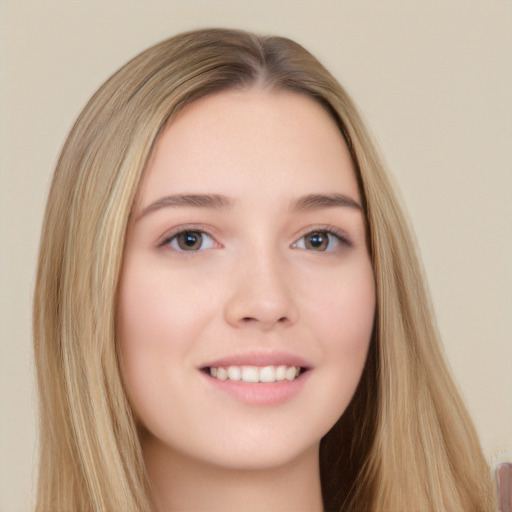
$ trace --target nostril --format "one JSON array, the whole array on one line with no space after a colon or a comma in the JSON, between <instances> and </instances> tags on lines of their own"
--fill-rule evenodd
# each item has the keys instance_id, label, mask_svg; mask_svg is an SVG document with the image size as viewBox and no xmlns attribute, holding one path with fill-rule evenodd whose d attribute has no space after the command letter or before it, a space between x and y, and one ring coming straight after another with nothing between
<instances>
[{"instance_id":1,"label":"nostril","mask_svg":"<svg viewBox=\"0 0 512 512\"><path fill-rule=\"evenodd\" d=\"M247 317L249 316L241 318L241 322L244 324L248 324L258 322L267 323L255 317ZM286 316L282 316L268 323L271 324L284 324L288 322L288 317Z\"/></svg>"}]
</instances>

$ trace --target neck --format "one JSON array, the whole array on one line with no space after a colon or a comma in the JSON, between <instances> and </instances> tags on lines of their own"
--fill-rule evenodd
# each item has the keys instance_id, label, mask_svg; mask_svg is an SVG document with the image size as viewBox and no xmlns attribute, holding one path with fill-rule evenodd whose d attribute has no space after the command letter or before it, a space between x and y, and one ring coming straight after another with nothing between
<instances>
[{"instance_id":1,"label":"neck","mask_svg":"<svg viewBox=\"0 0 512 512\"><path fill-rule=\"evenodd\" d=\"M152 484L157 512L194 511L216 511L229 512L252 511L281 512L303 510L318 512L323 510L319 470L318 446L313 447L307 452L281 466L268 469L241 469L221 468L165 449L155 440L145 443L144 450L150 480Z\"/></svg>"}]
</instances>

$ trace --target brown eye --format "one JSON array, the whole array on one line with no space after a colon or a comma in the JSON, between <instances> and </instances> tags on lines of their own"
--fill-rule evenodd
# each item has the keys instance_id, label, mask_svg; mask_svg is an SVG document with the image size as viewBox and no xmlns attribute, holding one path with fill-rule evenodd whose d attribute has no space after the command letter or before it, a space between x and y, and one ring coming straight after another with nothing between
<instances>
[{"instance_id":1,"label":"brown eye","mask_svg":"<svg viewBox=\"0 0 512 512\"><path fill-rule=\"evenodd\" d=\"M351 243L343 233L332 232L327 230L320 230L316 231L312 231L303 236L291 245L293 248L319 252L326 252L326 253L334 251L338 249L342 246L351 247Z\"/></svg>"},{"instance_id":2,"label":"brown eye","mask_svg":"<svg viewBox=\"0 0 512 512\"><path fill-rule=\"evenodd\" d=\"M197 232L184 232L177 235L177 243L180 249L187 251L197 250L201 247L202 243L202 237L201 233Z\"/></svg>"},{"instance_id":3,"label":"brown eye","mask_svg":"<svg viewBox=\"0 0 512 512\"><path fill-rule=\"evenodd\" d=\"M310 250L319 251L324 251L328 248L329 244L329 233L320 231L318 232L314 232L309 234L304 237L305 248Z\"/></svg>"},{"instance_id":4,"label":"brown eye","mask_svg":"<svg viewBox=\"0 0 512 512\"><path fill-rule=\"evenodd\" d=\"M201 231L185 230L174 235L167 240L164 244L169 246L176 251L187 252L199 251L211 248L215 246L215 243L211 236Z\"/></svg>"}]
</instances>

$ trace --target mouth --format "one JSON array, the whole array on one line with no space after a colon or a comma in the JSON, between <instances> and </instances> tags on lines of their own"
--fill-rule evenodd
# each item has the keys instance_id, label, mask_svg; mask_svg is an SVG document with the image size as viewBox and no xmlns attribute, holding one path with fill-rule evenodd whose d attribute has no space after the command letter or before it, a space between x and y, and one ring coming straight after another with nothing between
<instances>
[{"instance_id":1,"label":"mouth","mask_svg":"<svg viewBox=\"0 0 512 512\"><path fill-rule=\"evenodd\" d=\"M297 379L309 369L301 366L283 365L268 365L264 366L246 365L231 365L227 366L207 366L200 369L214 379L221 381L229 381L251 383L261 383L268 384L286 381L290 382Z\"/></svg>"},{"instance_id":2,"label":"mouth","mask_svg":"<svg viewBox=\"0 0 512 512\"><path fill-rule=\"evenodd\" d=\"M299 396L302 390L311 376L313 367L309 365L307 361L302 358L286 352L277 352L267 353L255 351L224 357L207 363L199 369L213 390L212 399L218 396L217 393L230 396L237 402L252 406L278 406L292 401Z\"/></svg>"}]
</instances>

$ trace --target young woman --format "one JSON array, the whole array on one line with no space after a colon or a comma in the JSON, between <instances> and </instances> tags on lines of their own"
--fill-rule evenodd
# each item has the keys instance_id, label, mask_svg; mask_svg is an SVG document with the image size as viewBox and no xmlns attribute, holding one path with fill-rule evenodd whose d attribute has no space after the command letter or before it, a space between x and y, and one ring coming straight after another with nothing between
<instances>
[{"instance_id":1,"label":"young woman","mask_svg":"<svg viewBox=\"0 0 512 512\"><path fill-rule=\"evenodd\" d=\"M176 36L142 53L110 78L91 99L69 135L55 172L43 229L34 311L35 353L40 395L40 461L36 511L151 511L198 510L493 511L494 488L473 427L445 365L419 263L407 224L376 152L353 103L335 79L306 50L290 40L227 30L204 30Z\"/></svg>"}]
</instances>

